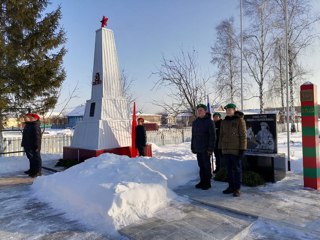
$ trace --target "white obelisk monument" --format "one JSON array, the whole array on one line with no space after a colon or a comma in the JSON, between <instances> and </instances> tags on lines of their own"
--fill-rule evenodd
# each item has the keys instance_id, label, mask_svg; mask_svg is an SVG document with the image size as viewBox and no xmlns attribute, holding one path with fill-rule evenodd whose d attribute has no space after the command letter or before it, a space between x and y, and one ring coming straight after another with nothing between
<instances>
[{"instance_id":1,"label":"white obelisk monument","mask_svg":"<svg viewBox=\"0 0 320 240\"><path fill-rule=\"evenodd\" d=\"M92 88L91 99L86 102L85 112L83 120L76 125L71 145L71 147L76 148L95 150L100 149L110 149L127 146L131 146L131 130L130 117L128 109L128 104L123 95L118 59L113 31L105 27L107 19L104 16L101 28L96 31L94 61L92 81Z\"/></svg>"}]
</instances>

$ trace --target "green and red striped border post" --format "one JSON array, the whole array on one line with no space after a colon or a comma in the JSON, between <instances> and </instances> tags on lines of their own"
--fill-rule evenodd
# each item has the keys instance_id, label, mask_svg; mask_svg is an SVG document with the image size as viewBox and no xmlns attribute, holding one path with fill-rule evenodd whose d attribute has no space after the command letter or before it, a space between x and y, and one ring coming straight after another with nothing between
<instances>
[{"instance_id":1,"label":"green and red striped border post","mask_svg":"<svg viewBox=\"0 0 320 240\"><path fill-rule=\"evenodd\" d=\"M320 189L320 169L319 146L318 118L317 88L317 86L309 82L305 82L300 88L301 109L302 123L302 136L303 158L303 166L304 186L315 189Z\"/></svg>"}]
</instances>

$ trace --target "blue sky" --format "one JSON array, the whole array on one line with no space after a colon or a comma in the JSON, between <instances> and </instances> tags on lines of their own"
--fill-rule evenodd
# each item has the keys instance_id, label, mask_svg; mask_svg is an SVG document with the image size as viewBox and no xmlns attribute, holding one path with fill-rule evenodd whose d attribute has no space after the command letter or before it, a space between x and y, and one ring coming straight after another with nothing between
<instances>
[{"instance_id":1,"label":"blue sky","mask_svg":"<svg viewBox=\"0 0 320 240\"><path fill-rule=\"evenodd\" d=\"M96 30L100 28L100 21L103 15L109 17L108 27L114 31L121 69L125 69L128 76L134 80L133 91L137 99L138 108L149 113L158 112L162 110L152 104L153 100L165 99L165 89L157 90L152 90L157 77L151 74L159 68L162 56L170 57L178 54L181 48L187 51L194 49L198 52L199 63L203 72L213 74L214 68L210 61L210 46L214 45L215 35L215 27L221 20L233 16L238 25L239 1L234 0L148 0L53 0L48 10L61 6L63 15L61 23L66 32L68 40L66 46L68 52L65 57L64 64L67 73L67 77L64 83L60 103L67 97L78 81L79 83L78 98L72 100L68 106L68 111L90 98L95 34ZM62 106L58 104L57 111Z\"/></svg>"},{"instance_id":2,"label":"blue sky","mask_svg":"<svg viewBox=\"0 0 320 240\"><path fill-rule=\"evenodd\" d=\"M199 62L203 71L213 73L213 67L210 63L210 47L213 43L215 38L215 27L221 20L234 14L238 14L238 2L233 0L216 1L210 0L163 0L159 1L151 0L67 0L53 0L49 10L61 5L63 17L61 23L66 32L68 40L66 45L68 52L65 57L64 64L67 73L67 77L64 83L60 102L67 97L79 80L78 98L72 100L67 109L83 103L90 98L91 90L91 81L93 62L95 32L100 26L100 21L103 15L109 17L108 27L114 31L121 69L125 69L128 76L134 80L133 92L137 98L138 108L146 112L155 112L162 110L152 104L154 100L165 99L165 89L152 90L154 83L157 79L152 73L158 70L162 56L170 57L178 54L181 48L188 51L194 48L198 53ZM62 106L58 104L57 111Z\"/></svg>"}]
</instances>

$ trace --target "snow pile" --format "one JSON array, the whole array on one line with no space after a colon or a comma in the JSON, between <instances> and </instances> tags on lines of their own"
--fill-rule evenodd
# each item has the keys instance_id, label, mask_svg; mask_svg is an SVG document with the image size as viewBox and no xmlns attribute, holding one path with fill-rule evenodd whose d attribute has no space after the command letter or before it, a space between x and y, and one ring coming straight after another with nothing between
<instances>
[{"instance_id":1,"label":"snow pile","mask_svg":"<svg viewBox=\"0 0 320 240\"><path fill-rule=\"evenodd\" d=\"M67 217L73 220L77 220L82 223L98 231L112 235L116 235L118 229L131 224L153 216L161 209L167 206L169 202L177 197L171 190L177 186L185 184L191 180L197 178L198 172L196 161L169 159L169 152L165 157L141 158L131 159L125 156L119 156L111 154L104 154L98 157L90 159L65 171L51 175L37 178L32 187L35 194L40 200L50 203L52 207L64 211ZM190 159L192 155L189 150L188 154ZM159 147L157 153L161 152Z\"/></svg>"}]
</instances>

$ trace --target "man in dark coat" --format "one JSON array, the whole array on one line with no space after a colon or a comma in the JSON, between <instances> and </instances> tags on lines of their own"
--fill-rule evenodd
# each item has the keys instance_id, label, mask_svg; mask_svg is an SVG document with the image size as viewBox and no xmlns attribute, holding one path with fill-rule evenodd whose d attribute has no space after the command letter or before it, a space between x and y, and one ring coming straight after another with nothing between
<instances>
[{"instance_id":1,"label":"man in dark coat","mask_svg":"<svg viewBox=\"0 0 320 240\"><path fill-rule=\"evenodd\" d=\"M136 126L136 135L135 144L137 149L138 149L140 157L141 156L145 156L144 149L146 145L147 138L146 137L146 131L143 125L144 123L144 119L142 118L138 118L138 126Z\"/></svg>"},{"instance_id":2,"label":"man in dark coat","mask_svg":"<svg viewBox=\"0 0 320 240\"><path fill-rule=\"evenodd\" d=\"M219 171L221 167L222 156L221 152L218 148L218 146L220 134L221 118L221 114L217 112L213 114L213 119L215 124L216 136L216 143L214 148L215 162L215 167L216 167L214 171L212 172L216 173L219 172Z\"/></svg>"},{"instance_id":3,"label":"man in dark coat","mask_svg":"<svg viewBox=\"0 0 320 240\"><path fill-rule=\"evenodd\" d=\"M25 126L23 130L23 133L21 146L24 147L24 150L28 159L29 159L30 164L30 168L28 171L24 172L33 178L41 175L42 161L40 154L41 146L41 138L40 117L36 114L34 114L30 113L25 116Z\"/></svg>"},{"instance_id":4,"label":"man in dark coat","mask_svg":"<svg viewBox=\"0 0 320 240\"><path fill-rule=\"evenodd\" d=\"M229 187L222 192L225 194L229 194L233 193L233 197L240 197L240 190L242 179L242 160L244 153L247 148L246 128L246 124L244 120L244 115L242 112L236 111L236 104L229 104L225 106L227 116L225 118L221 123L220 131L219 148L222 150L223 158L227 166L228 178Z\"/></svg>"},{"instance_id":5,"label":"man in dark coat","mask_svg":"<svg viewBox=\"0 0 320 240\"><path fill-rule=\"evenodd\" d=\"M192 123L192 128L191 151L197 155L198 165L200 169L199 173L200 177L200 182L194 187L206 190L211 188L211 166L210 159L214 150L216 136L214 123L211 119L206 116L206 112L207 108L205 104L199 104L197 107L197 119Z\"/></svg>"}]
</instances>

